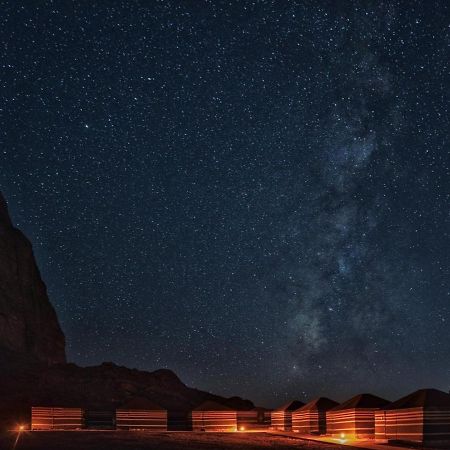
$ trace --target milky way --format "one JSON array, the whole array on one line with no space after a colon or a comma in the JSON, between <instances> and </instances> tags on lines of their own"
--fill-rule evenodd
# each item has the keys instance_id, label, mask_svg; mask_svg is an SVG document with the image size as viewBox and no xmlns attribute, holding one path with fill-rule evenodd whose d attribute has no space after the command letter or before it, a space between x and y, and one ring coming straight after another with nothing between
<instances>
[{"instance_id":1,"label":"milky way","mask_svg":"<svg viewBox=\"0 0 450 450\"><path fill-rule=\"evenodd\" d=\"M225 395L241 395L272 407L291 398L307 399L323 393L338 400L366 390L392 399L420 387L449 388L450 370L450 225L449 116L448 111L450 12L447 2L337 2L287 1L43 2L0 2L1 37L0 186L8 200L15 223L29 236L67 339L69 359L84 366L107 360L146 370L171 367L187 384Z\"/></svg>"}]
</instances>

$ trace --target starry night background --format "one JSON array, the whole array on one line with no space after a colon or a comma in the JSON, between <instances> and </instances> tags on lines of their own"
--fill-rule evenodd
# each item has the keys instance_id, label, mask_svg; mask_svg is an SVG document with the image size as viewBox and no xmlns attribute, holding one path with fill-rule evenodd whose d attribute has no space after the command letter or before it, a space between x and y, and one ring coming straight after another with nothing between
<instances>
[{"instance_id":1,"label":"starry night background","mask_svg":"<svg viewBox=\"0 0 450 450\"><path fill-rule=\"evenodd\" d=\"M178 1L0 2L1 70L0 113L0 186L9 202L12 219L32 240L42 274L66 335L69 360L85 366L107 361L148 370L170 367L186 384L224 395L240 395L271 407L291 398L305 399L324 394L341 400L365 390L393 399L420 387L450 388L450 231L449 84L450 6L447 1L370 2L182 0Z\"/></svg>"}]
</instances>

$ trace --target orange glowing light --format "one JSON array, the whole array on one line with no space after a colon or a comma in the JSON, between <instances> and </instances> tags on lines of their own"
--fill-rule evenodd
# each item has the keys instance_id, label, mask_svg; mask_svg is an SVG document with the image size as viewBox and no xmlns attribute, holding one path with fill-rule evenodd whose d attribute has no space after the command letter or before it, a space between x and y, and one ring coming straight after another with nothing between
<instances>
[{"instance_id":1,"label":"orange glowing light","mask_svg":"<svg viewBox=\"0 0 450 450\"><path fill-rule=\"evenodd\" d=\"M23 425L18 425L18 430L16 438L14 443L12 449L15 450L19 441L20 436L21 438L21 433L25 428L25 426Z\"/></svg>"},{"instance_id":2,"label":"orange glowing light","mask_svg":"<svg viewBox=\"0 0 450 450\"><path fill-rule=\"evenodd\" d=\"M240 429L240 431L245 431L245 427L243 426L241 426Z\"/></svg>"}]
</instances>

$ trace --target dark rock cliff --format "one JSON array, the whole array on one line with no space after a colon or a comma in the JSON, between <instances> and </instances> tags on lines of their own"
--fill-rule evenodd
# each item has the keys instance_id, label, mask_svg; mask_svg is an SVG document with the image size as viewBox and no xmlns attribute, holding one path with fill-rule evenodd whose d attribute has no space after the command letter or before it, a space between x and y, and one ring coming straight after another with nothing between
<instances>
[{"instance_id":1,"label":"dark rock cliff","mask_svg":"<svg viewBox=\"0 0 450 450\"><path fill-rule=\"evenodd\" d=\"M65 338L60 326L55 312L47 296L46 287L41 278L29 240L17 229L12 224L4 197L0 194L0 347L9 350L29 356L48 365L66 362L65 349Z\"/></svg>"}]
</instances>

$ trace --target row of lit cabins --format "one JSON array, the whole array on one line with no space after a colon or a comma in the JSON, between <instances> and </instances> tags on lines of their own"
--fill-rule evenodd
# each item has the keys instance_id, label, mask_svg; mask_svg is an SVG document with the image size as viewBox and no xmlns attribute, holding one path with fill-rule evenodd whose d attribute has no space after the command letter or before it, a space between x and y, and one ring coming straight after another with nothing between
<instances>
[{"instance_id":1,"label":"row of lit cabins","mask_svg":"<svg viewBox=\"0 0 450 450\"><path fill-rule=\"evenodd\" d=\"M246 411L236 411L222 404L212 401L206 401L191 411L189 419L189 430L198 431L210 431L221 432L243 430L255 430L269 428L270 424L270 411L263 408L256 408ZM143 430L164 431L168 430L168 411L146 398L134 398L117 409L109 425L107 418L104 422L107 426L114 424L114 428L128 430ZM32 430L64 430L89 428L89 417L93 411L87 412L80 408L56 407L32 407L32 415L31 426ZM96 425L102 422L102 413L98 412L99 419Z\"/></svg>"},{"instance_id":2,"label":"row of lit cabins","mask_svg":"<svg viewBox=\"0 0 450 450\"><path fill-rule=\"evenodd\" d=\"M293 401L271 412L258 407L250 411L236 411L224 405L209 400L191 411L190 417L193 431L231 431L265 429L295 432L304 435L328 435L341 440L362 439L373 439L377 441L401 441L436 445L450 442L450 394L434 389L423 389L414 392L392 403L384 399L371 394L360 394L340 404L330 399L322 397L305 404L299 401ZM146 399L135 399L115 411L115 428L120 429L143 429L159 431L167 430L167 411ZM82 428L84 423L83 410L79 408L48 408L32 407L32 430L53 429L73 429Z\"/></svg>"}]
</instances>

